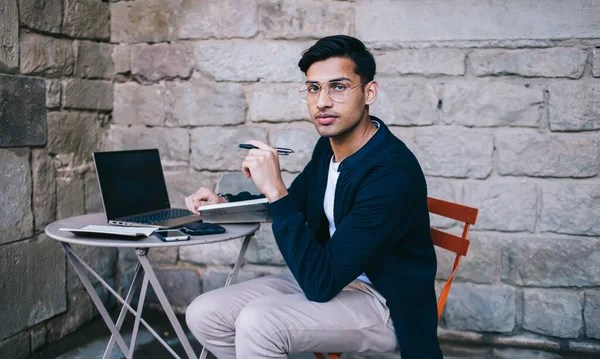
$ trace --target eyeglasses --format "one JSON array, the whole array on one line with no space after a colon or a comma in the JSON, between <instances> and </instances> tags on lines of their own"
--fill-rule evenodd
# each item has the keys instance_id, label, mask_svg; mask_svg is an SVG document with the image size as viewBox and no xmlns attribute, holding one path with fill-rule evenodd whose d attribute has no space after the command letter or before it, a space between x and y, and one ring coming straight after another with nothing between
<instances>
[{"instance_id":1,"label":"eyeglasses","mask_svg":"<svg viewBox=\"0 0 600 359\"><path fill-rule=\"evenodd\" d=\"M351 90L365 84L364 82L352 87L343 82L334 81L323 84L313 83L309 83L305 85L298 91L301 98L305 103L315 103L319 97L321 89L324 89L326 94L335 102L343 102L347 100Z\"/></svg>"}]
</instances>

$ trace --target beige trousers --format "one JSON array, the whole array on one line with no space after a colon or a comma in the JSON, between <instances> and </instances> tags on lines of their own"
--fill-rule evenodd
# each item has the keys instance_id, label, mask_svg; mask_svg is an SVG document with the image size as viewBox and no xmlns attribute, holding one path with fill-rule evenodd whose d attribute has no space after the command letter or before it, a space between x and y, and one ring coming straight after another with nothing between
<instances>
[{"instance_id":1,"label":"beige trousers","mask_svg":"<svg viewBox=\"0 0 600 359\"><path fill-rule=\"evenodd\" d=\"M328 303L309 302L291 273L287 272L255 279L203 294L191 303L186 313L186 323L198 341L219 359L248 358L286 358L288 354L308 352L390 352L397 349L397 342L387 306L383 297L366 283L356 280L351 283Z\"/></svg>"}]
</instances>

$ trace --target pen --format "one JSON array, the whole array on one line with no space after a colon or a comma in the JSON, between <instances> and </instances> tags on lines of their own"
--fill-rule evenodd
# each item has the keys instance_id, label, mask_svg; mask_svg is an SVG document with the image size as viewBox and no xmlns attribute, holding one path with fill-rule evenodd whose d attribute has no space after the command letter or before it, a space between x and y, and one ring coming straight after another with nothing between
<instances>
[{"instance_id":1,"label":"pen","mask_svg":"<svg viewBox=\"0 0 600 359\"><path fill-rule=\"evenodd\" d=\"M275 147L279 155L288 155L295 152L293 150L285 148ZM250 144L238 144L237 147L243 149L256 149L259 148L255 146Z\"/></svg>"}]
</instances>

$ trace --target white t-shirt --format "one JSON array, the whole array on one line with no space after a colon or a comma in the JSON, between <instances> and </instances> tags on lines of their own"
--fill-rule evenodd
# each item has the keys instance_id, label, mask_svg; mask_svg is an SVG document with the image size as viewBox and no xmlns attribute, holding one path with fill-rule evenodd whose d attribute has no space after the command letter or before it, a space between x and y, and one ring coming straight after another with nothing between
<instances>
[{"instance_id":1,"label":"white t-shirt","mask_svg":"<svg viewBox=\"0 0 600 359\"><path fill-rule=\"evenodd\" d=\"M334 219L334 209L335 192L339 175L338 170L340 163L334 162L334 156L331 157L329 168L327 186L324 199L323 205L325 214L328 220L329 226L329 231L330 237L334 237L333 236L336 230ZM357 279L370 284L372 283L370 281L364 272ZM377 129L379 129L379 123L375 121L372 122L377 126Z\"/></svg>"}]
</instances>

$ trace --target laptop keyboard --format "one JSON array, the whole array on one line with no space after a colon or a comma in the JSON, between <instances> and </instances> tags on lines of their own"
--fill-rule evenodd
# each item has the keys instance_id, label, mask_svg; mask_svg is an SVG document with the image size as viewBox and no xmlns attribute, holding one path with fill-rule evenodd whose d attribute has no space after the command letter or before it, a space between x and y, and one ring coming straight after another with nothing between
<instances>
[{"instance_id":1,"label":"laptop keyboard","mask_svg":"<svg viewBox=\"0 0 600 359\"><path fill-rule=\"evenodd\" d=\"M119 221L128 222L146 224L152 224L162 222L171 219L191 215L193 214L189 211L184 209L174 208L148 214L130 217L122 219Z\"/></svg>"}]
</instances>

